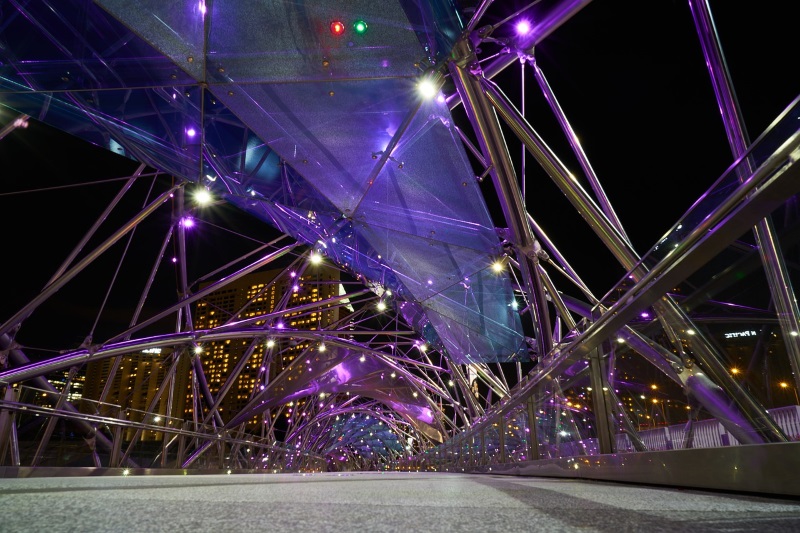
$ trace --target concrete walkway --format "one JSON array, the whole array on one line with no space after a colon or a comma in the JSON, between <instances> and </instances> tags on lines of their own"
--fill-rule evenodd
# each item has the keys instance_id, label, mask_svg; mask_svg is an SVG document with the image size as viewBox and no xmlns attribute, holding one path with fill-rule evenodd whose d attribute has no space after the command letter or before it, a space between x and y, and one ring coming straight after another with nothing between
<instances>
[{"instance_id":1,"label":"concrete walkway","mask_svg":"<svg viewBox=\"0 0 800 533\"><path fill-rule=\"evenodd\" d=\"M0 479L0 532L56 531L67 532L206 532L460 532L610 532L740 531L800 532L800 501L796 500L576 480L483 475L415 473L366 473L344 474L305 474L68 477Z\"/></svg>"}]
</instances>

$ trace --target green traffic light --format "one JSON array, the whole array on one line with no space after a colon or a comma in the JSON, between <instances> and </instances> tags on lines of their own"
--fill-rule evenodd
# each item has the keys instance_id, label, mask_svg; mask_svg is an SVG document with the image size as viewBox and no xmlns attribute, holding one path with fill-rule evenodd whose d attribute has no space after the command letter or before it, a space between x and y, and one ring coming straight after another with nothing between
<instances>
[{"instance_id":1,"label":"green traffic light","mask_svg":"<svg viewBox=\"0 0 800 533\"><path fill-rule=\"evenodd\" d=\"M363 35L367 30L368 26L366 22L362 20L358 20L354 22L353 28L355 33L361 35Z\"/></svg>"}]
</instances>

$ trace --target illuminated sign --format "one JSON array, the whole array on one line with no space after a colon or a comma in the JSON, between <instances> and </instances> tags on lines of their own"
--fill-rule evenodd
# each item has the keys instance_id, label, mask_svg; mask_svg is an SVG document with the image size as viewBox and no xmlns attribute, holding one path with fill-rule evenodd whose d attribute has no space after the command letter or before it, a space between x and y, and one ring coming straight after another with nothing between
<instances>
[{"instance_id":1,"label":"illuminated sign","mask_svg":"<svg viewBox=\"0 0 800 533\"><path fill-rule=\"evenodd\" d=\"M725 333L724 335L726 339L736 338L743 337L753 337L757 335L756 331L750 330L744 330L746 331L733 332Z\"/></svg>"},{"instance_id":2,"label":"illuminated sign","mask_svg":"<svg viewBox=\"0 0 800 533\"><path fill-rule=\"evenodd\" d=\"M149 354L160 354L162 350L160 349L162 348L148 348L150 349L146 349L142 350L142 353Z\"/></svg>"}]
</instances>

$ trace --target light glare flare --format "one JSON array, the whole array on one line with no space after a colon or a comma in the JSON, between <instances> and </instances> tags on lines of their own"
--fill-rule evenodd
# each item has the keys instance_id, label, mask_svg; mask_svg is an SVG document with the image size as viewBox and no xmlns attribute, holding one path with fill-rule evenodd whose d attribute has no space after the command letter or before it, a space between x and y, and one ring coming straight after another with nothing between
<instances>
[{"instance_id":1,"label":"light glare flare","mask_svg":"<svg viewBox=\"0 0 800 533\"><path fill-rule=\"evenodd\" d=\"M208 189L198 189L194 194L194 199L197 204L202 205L208 205L213 199L213 197Z\"/></svg>"},{"instance_id":2,"label":"light glare flare","mask_svg":"<svg viewBox=\"0 0 800 533\"><path fill-rule=\"evenodd\" d=\"M517 34L522 36L528 34L531 30L531 25L529 21L525 19L521 19L523 20L518 21L515 27Z\"/></svg>"},{"instance_id":3,"label":"light glare flare","mask_svg":"<svg viewBox=\"0 0 800 533\"><path fill-rule=\"evenodd\" d=\"M417 88L418 92L423 99L428 100L432 99L436 96L438 92L437 87L432 80L426 78L417 83Z\"/></svg>"}]
</instances>

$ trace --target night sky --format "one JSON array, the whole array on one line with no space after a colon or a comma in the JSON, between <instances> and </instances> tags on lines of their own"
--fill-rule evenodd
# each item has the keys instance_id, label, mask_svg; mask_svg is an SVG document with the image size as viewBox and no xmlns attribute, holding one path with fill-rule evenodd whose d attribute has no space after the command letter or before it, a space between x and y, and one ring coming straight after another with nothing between
<instances>
[{"instance_id":1,"label":"night sky","mask_svg":"<svg viewBox=\"0 0 800 533\"><path fill-rule=\"evenodd\" d=\"M578 135L598 177L638 252L643 255L730 165L732 160L687 1L596 0L537 47L534 55ZM82 234L90 227L124 182L104 180L128 176L138 164L32 120L29 128L15 131L0 141L0 159L3 163L0 203L4 232L3 276L8 287L0 304L0 320L4 321L40 290ZM751 141L800 93L800 69L796 69L796 15L787 11L787 1L770 0L761 2L711 1L711 5ZM526 197L529 211L600 297L625 274L529 155L527 159ZM80 344L114 270L105 271L115 258L82 276L80 287L61 291L40 315L62 317L61 326L35 317L23 328L25 344L35 348ZM526 89L526 115L531 124L576 175L580 172L527 66ZM231 223L264 242L276 234L274 230L228 209L216 215L218 224ZM513 65L497 79L502 89L515 101L520 93L519 65ZM230 246L252 247L252 241L229 232L220 232ZM150 271L152 251L133 246L131 253L143 254L137 269ZM110 329L119 330L130 317L120 299L117 322ZM522 148L508 136L511 155L519 161ZM144 188L132 195L141 206L147 192ZM6 109L0 113L1 125L14 118ZM117 301L112 294L108 304L112 318ZM488 18L503 16L496 5ZM453 114L466 129L460 109ZM80 316L82 327L70 329Z\"/></svg>"}]
</instances>

